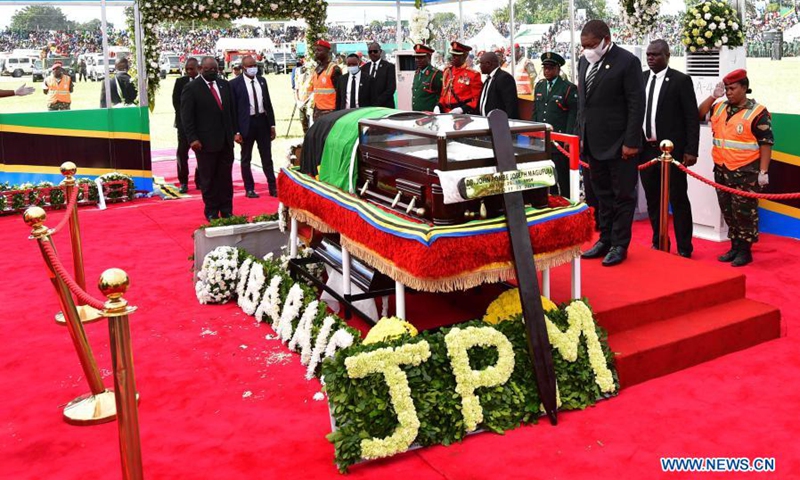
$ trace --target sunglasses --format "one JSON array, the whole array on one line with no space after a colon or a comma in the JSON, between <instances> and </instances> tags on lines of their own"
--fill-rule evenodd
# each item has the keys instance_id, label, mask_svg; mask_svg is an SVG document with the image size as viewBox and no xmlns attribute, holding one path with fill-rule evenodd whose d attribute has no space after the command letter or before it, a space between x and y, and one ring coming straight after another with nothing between
<instances>
[{"instance_id":1,"label":"sunglasses","mask_svg":"<svg viewBox=\"0 0 800 480\"><path fill-rule=\"evenodd\" d=\"M372 54L373 53L378 53L381 51L379 50L368 50L368 53Z\"/></svg>"}]
</instances>

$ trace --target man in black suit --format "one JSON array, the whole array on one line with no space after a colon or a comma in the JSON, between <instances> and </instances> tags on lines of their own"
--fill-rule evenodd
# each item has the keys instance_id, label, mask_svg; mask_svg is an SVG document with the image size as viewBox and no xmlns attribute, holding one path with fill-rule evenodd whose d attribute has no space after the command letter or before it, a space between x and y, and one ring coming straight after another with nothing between
<instances>
[{"instance_id":1,"label":"man in black suit","mask_svg":"<svg viewBox=\"0 0 800 480\"><path fill-rule=\"evenodd\" d=\"M191 82L183 89L181 96L181 119L184 131L190 146L197 156L199 181L205 207L205 216L209 221L219 217L226 218L232 215L233 191L232 176L234 136L238 129L236 111L229 83L218 77L218 65L214 57L207 56L201 60L201 78Z\"/></svg>"},{"instance_id":2,"label":"man in black suit","mask_svg":"<svg viewBox=\"0 0 800 480\"><path fill-rule=\"evenodd\" d=\"M601 20L592 20L586 23L581 33L581 42L585 52L578 64L579 96L579 119L577 128L581 141L581 154L589 162L592 189L598 201L600 238L591 249L583 254L583 258L603 258L603 266L617 265L626 259L631 237L631 229L635 207L637 176L637 161L642 142L641 130L644 118L644 93L640 61L635 56L612 43L609 27Z\"/></svg>"},{"instance_id":3,"label":"man in black suit","mask_svg":"<svg viewBox=\"0 0 800 480\"><path fill-rule=\"evenodd\" d=\"M487 76L483 83L481 94L478 105L479 115L486 116L494 109L504 110L510 119L519 119L518 101L516 83L513 76L500 68L500 62L496 53L490 52L486 52L480 57L479 62L480 68L482 73Z\"/></svg>"},{"instance_id":4,"label":"man in black suit","mask_svg":"<svg viewBox=\"0 0 800 480\"><path fill-rule=\"evenodd\" d=\"M126 106L133 105L137 96L137 89L133 84L130 76L128 72L129 67L127 59L122 58L116 62L114 75L110 77L109 81L110 85L110 93L112 105L116 107L121 104ZM106 94L105 92L106 84L105 80L101 87L100 108L106 108Z\"/></svg>"},{"instance_id":5,"label":"man in black suit","mask_svg":"<svg viewBox=\"0 0 800 480\"><path fill-rule=\"evenodd\" d=\"M668 139L674 143L673 157L687 166L693 166L697 161L699 134L699 118L696 97L691 77L668 67L670 53L668 43L661 39L651 42L646 51L649 70L643 73L646 97L645 120L643 131L643 149L640 161L648 161L661 155L660 141ZM690 259L693 250L692 241L693 220L687 190L687 174L673 165L670 172L669 198L672 210L675 235L679 255ZM660 166L654 166L640 171L640 178L646 194L648 213L653 230L652 245L657 248L659 235L660 201L661 193Z\"/></svg>"},{"instance_id":6,"label":"man in black suit","mask_svg":"<svg viewBox=\"0 0 800 480\"><path fill-rule=\"evenodd\" d=\"M373 106L374 104L373 79L368 75L362 72L359 66L360 61L356 54L349 54L346 60L347 73L337 79L336 92L336 110L341 110Z\"/></svg>"},{"instance_id":7,"label":"man in black suit","mask_svg":"<svg viewBox=\"0 0 800 480\"><path fill-rule=\"evenodd\" d=\"M198 59L191 57L185 63L184 69L186 74L176 80L173 90L172 97L172 101L175 112L175 116L174 125L177 130L178 141L178 145L176 153L178 178L180 186L180 193L188 193L189 170L188 161L190 148L181 121L180 113L181 107L181 94L185 86L197 77L198 73ZM197 174L195 171L195 184L197 184Z\"/></svg>"},{"instance_id":8,"label":"man in black suit","mask_svg":"<svg viewBox=\"0 0 800 480\"><path fill-rule=\"evenodd\" d=\"M380 46L377 42L373 42L368 47L368 54L371 61L365 64L362 68L362 72L372 78L374 97L374 106L393 108L395 107L394 96L396 89L396 82L395 65L382 59L382 50Z\"/></svg>"},{"instance_id":9,"label":"man in black suit","mask_svg":"<svg viewBox=\"0 0 800 480\"><path fill-rule=\"evenodd\" d=\"M251 162L254 143L257 144L262 164L262 168L267 179L270 196L277 197L277 188L272 159L271 142L276 136L275 117L267 83L263 76L258 75L258 69L255 58L248 55L243 58L241 64L243 73L230 81L233 98L237 113L238 121L237 142L241 143L241 171L247 198L258 198L251 169Z\"/></svg>"}]
</instances>

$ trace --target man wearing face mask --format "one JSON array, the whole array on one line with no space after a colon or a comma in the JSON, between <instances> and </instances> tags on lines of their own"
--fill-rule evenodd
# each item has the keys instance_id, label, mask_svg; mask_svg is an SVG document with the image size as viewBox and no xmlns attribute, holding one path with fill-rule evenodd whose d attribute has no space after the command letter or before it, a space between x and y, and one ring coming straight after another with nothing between
<instances>
[{"instance_id":1,"label":"man wearing face mask","mask_svg":"<svg viewBox=\"0 0 800 480\"><path fill-rule=\"evenodd\" d=\"M241 65L244 73L231 80L230 84L238 116L237 142L241 144L241 171L247 198L258 198L251 169L251 164L253 145L257 144L262 164L262 168L267 179L270 196L277 197L277 190L271 151L271 142L276 136L275 117L267 83L264 77L258 74L258 69L255 58L248 55L243 58Z\"/></svg>"},{"instance_id":2,"label":"man wearing face mask","mask_svg":"<svg viewBox=\"0 0 800 480\"><path fill-rule=\"evenodd\" d=\"M207 56L201 60L201 78L188 83L181 93L181 118L187 140L197 157L199 181L205 207L204 215L208 221L221 217L226 218L233 215L233 198L232 169L234 159L233 149L235 133L239 131L237 117L230 86L228 82L218 77L218 65L215 57Z\"/></svg>"},{"instance_id":3,"label":"man wearing face mask","mask_svg":"<svg viewBox=\"0 0 800 480\"><path fill-rule=\"evenodd\" d=\"M175 116L174 125L177 130L178 136L178 145L176 153L177 162L178 178L180 185L180 193L188 193L189 169L188 161L189 145L182 124L180 115L181 105L181 94L184 88L190 82L197 78L198 74L198 62L196 58L190 58L186 62L184 68L186 74L176 80L172 95L172 101L175 112ZM197 173L195 173L195 182L197 185Z\"/></svg>"},{"instance_id":4,"label":"man wearing face mask","mask_svg":"<svg viewBox=\"0 0 800 480\"><path fill-rule=\"evenodd\" d=\"M375 99L375 106L391 108L395 108L394 97L396 89L396 74L395 65L382 59L383 52L380 46L377 42L373 42L368 47L368 55L371 60L362 67L362 72L372 78L373 87Z\"/></svg>"},{"instance_id":5,"label":"man wearing face mask","mask_svg":"<svg viewBox=\"0 0 800 480\"><path fill-rule=\"evenodd\" d=\"M578 66L579 118L577 128L581 141L581 154L590 166L591 186L597 201L600 238L591 249L583 253L583 259L603 258L602 266L613 266L621 263L626 259L635 207L637 179L637 159L642 143L642 130L645 100L641 63L635 56L612 43L609 27L601 20L592 20L586 23L581 33L581 41L584 51Z\"/></svg>"},{"instance_id":6,"label":"man wearing face mask","mask_svg":"<svg viewBox=\"0 0 800 480\"><path fill-rule=\"evenodd\" d=\"M339 78L336 89L337 100L336 105L336 110L342 110L373 106L375 102L373 86L374 79L362 71L359 65L359 60L357 54L350 54L346 59L347 73Z\"/></svg>"}]
</instances>

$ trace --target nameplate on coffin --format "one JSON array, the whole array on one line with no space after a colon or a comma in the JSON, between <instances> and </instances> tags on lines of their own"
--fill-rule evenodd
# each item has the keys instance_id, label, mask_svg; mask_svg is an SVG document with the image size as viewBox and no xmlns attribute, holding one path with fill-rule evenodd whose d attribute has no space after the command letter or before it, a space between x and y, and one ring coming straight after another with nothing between
<instances>
[{"instance_id":1,"label":"nameplate on coffin","mask_svg":"<svg viewBox=\"0 0 800 480\"><path fill-rule=\"evenodd\" d=\"M530 162L518 165L518 169L513 171L497 172L494 167L488 167L447 172L435 171L439 175L445 198L444 203L456 203L479 198L554 186L556 182L555 173L555 165L551 160L546 161Z\"/></svg>"}]
</instances>

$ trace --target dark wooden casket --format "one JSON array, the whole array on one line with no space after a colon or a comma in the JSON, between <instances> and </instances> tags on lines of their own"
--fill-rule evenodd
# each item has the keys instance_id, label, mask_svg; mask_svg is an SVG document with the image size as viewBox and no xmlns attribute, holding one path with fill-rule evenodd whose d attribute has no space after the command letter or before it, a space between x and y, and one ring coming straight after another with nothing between
<instances>
[{"instance_id":1,"label":"dark wooden casket","mask_svg":"<svg viewBox=\"0 0 800 480\"><path fill-rule=\"evenodd\" d=\"M366 200L392 208L397 211L439 225L454 225L485 217L490 218L503 214L503 201L500 195L457 203L445 204L441 185L436 170L445 171L461 170L496 166L487 117L458 114L429 115L418 112L405 112L380 119L364 119L359 122L360 134L357 193ZM547 124L515 120L509 120L517 164L551 159L550 134ZM526 204L541 208L548 205L549 187L524 191Z\"/></svg>"}]
</instances>

